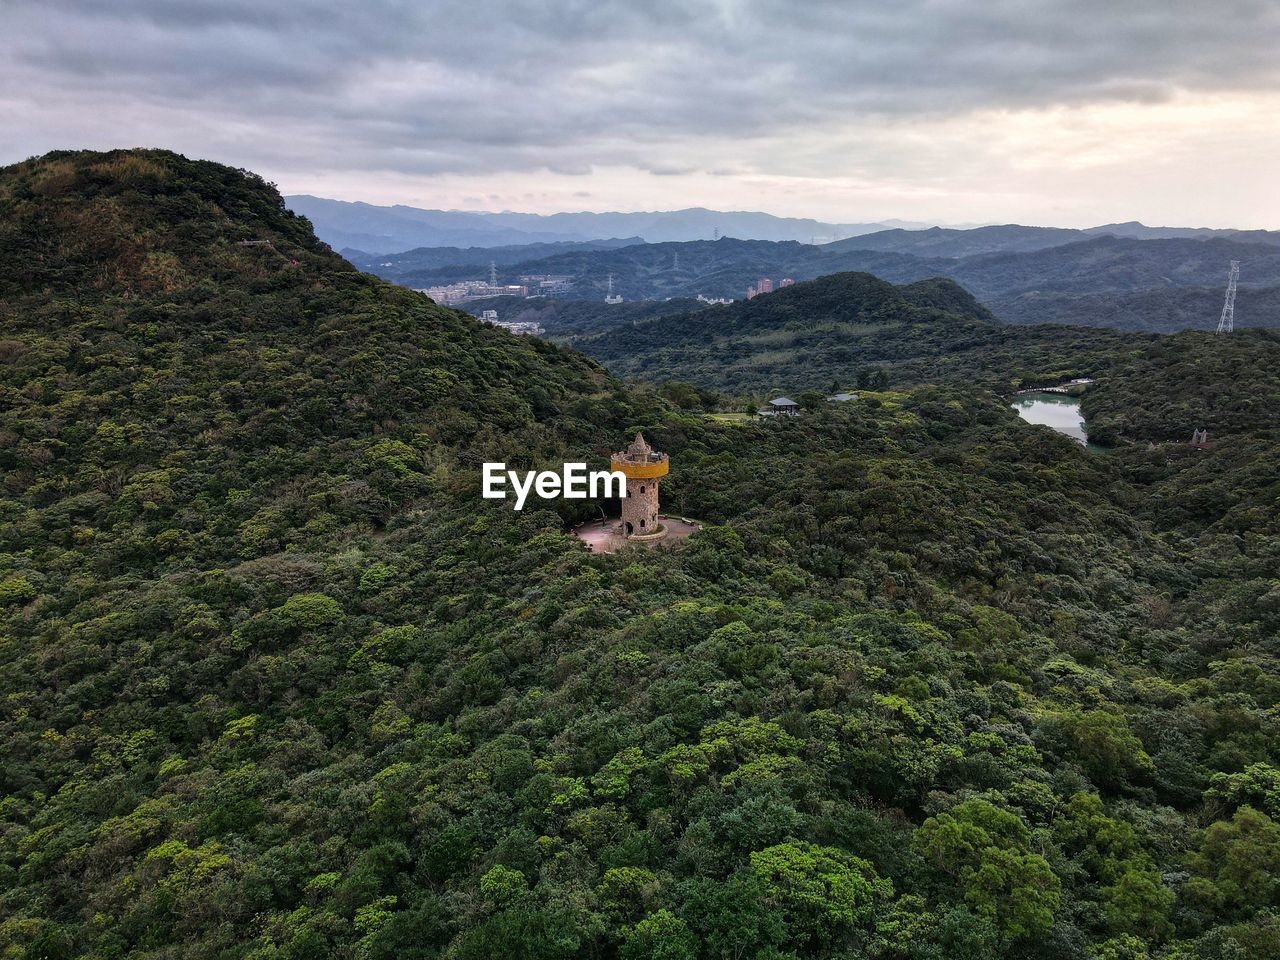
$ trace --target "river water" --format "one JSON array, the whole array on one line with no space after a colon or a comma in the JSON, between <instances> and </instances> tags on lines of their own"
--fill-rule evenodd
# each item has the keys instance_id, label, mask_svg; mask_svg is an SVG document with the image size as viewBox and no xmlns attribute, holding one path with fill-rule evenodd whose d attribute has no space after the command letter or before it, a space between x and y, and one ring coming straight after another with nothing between
<instances>
[{"instance_id":1,"label":"river water","mask_svg":"<svg viewBox=\"0 0 1280 960\"><path fill-rule=\"evenodd\" d=\"M1011 404L1021 417L1028 422L1045 425L1073 439L1091 449L1097 449L1089 443L1079 399L1067 395L1037 392L1019 395Z\"/></svg>"}]
</instances>

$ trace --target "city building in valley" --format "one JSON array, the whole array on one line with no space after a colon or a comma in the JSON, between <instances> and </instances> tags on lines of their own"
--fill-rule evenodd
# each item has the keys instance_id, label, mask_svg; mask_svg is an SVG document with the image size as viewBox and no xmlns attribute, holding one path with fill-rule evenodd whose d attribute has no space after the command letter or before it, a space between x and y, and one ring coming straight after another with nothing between
<instances>
[{"instance_id":1,"label":"city building in valley","mask_svg":"<svg viewBox=\"0 0 1280 960\"><path fill-rule=\"evenodd\" d=\"M524 321L496 321L494 325L514 334L521 335L538 335L544 333L545 329L541 325L536 322Z\"/></svg>"},{"instance_id":2,"label":"city building in valley","mask_svg":"<svg viewBox=\"0 0 1280 960\"><path fill-rule=\"evenodd\" d=\"M794 285L796 281L792 278L783 278L777 285L779 289L787 287Z\"/></svg>"},{"instance_id":3,"label":"city building in valley","mask_svg":"<svg viewBox=\"0 0 1280 960\"><path fill-rule=\"evenodd\" d=\"M478 299L501 296L513 296L527 298L530 292L527 285L495 285L485 281L464 281L459 283L416 289L436 302L443 305L452 305Z\"/></svg>"},{"instance_id":4,"label":"city building in valley","mask_svg":"<svg viewBox=\"0 0 1280 960\"><path fill-rule=\"evenodd\" d=\"M518 335L537 335L546 332L536 321L505 321L499 320L497 311L493 309L487 309L482 311L478 319L482 322L488 323Z\"/></svg>"},{"instance_id":5,"label":"city building in valley","mask_svg":"<svg viewBox=\"0 0 1280 960\"><path fill-rule=\"evenodd\" d=\"M531 296L554 295L572 290L574 286L574 277L567 275L524 275L519 278L520 283L528 287Z\"/></svg>"}]
</instances>

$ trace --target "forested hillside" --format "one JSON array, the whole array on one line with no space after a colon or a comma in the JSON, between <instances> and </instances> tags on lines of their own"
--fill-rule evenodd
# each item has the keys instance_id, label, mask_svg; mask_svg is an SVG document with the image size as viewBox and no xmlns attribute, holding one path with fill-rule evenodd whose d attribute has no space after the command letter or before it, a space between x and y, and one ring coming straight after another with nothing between
<instances>
[{"instance_id":1,"label":"forested hillside","mask_svg":"<svg viewBox=\"0 0 1280 960\"><path fill-rule=\"evenodd\" d=\"M156 151L53 154L0 172L0 957L49 958L749 958L1263 960L1280 952L1280 786L1275 639L1280 628L1275 421L1232 418L1213 451L1141 444L1098 457L1046 429L1025 425L981 383L876 391L788 423L716 424L666 406L651 388L624 384L575 351L501 332L350 268L253 175ZM681 548L593 556L564 532L595 505L560 502L521 512L479 497L479 463L493 459L537 467L602 456L639 428L673 459L663 501L706 526ZM927 370L929 346L968 342L1039 370L1071 352L1062 335L1021 346L961 289L939 282L899 288L856 274L810 293L877 343L910 340L917 369ZM1151 337L1128 349L1138 398L1178 382L1216 409L1255 389L1277 410L1268 352L1240 350L1214 395L1175 339L1172 366ZM1102 405L1125 436L1150 433L1142 406ZM765 299L725 321L767 328L772 310Z\"/></svg>"},{"instance_id":2,"label":"forested hillside","mask_svg":"<svg viewBox=\"0 0 1280 960\"><path fill-rule=\"evenodd\" d=\"M1221 291L1225 286L1229 260L1240 260L1242 278L1248 286L1274 286L1280 278L1280 245L1247 243L1225 238L1137 240L1103 237L1031 253L1004 253L964 259L943 272L992 305L1032 292L1057 292L1074 296L1118 294L1211 286ZM1216 309L1209 316L1216 320Z\"/></svg>"},{"instance_id":3,"label":"forested hillside","mask_svg":"<svg viewBox=\"0 0 1280 960\"><path fill-rule=\"evenodd\" d=\"M1223 306L1224 285L1212 285L1139 290L1131 293L1116 291L1088 294L1074 294L1063 291L1033 291L1008 297L993 305L1004 322L1014 324L1039 324L1048 323L1158 332L1198 329L1207 332L1214 330ZM1236 316L1248 321L1237 326L1280 328L1280 286L1247 286L1239 289L1236 301Z\"/></svg>"},{"instance_id":4,"label":"forested hillside","mask_svg":"<svg viewBox=\"0 0 1280 960\"><path fill-rule=\"evenodd\" d=\"M1116 374L1085 395L1084 408L1099 430L1115 429L1146 441L1185 439L1183 425L1193 423L1217 433L1250 435L1280 429L1280 414L1274 402L1280 389L1280 330L1239 330L1229 336L1185 332L1171 337L1144 338L1139 348L1126 352L1117 365Z\"/></svg>"},{"instance_id":5,"label":"forested hillside","mask_svg":"<svg viewBox=\"0 0 1280 960\"><path fill-rule=\"evenodd\" d=\"M534 322L544 327L546 339L572 344L579 337L608 331L616 327L641 323L663 316L696 312L706 308L706 303L692 299L627 301L611 304L596 301L541 298L530 299L508 296L481 298L467 302L459 307L477 317L492 309L502 322Z\"/></svg>"},{"instance_id":6,"label":"forested hillside","mask_svg":"<svg viewBox=\"0 0 1280 960\"><path fill-rule=\"evenodd\" d=\"M930 280L897 286L867 274L846 272L802 283L750 300L615 327L598 334L578 335L551 330L620 374L653 381L680 380L732 394L831 389L867 383L869 375L883 372L889 383L900 385L927 382L979 383L1004 391L1104 372L1125 346L1145 342L1144 336L1070 327L1010 327L1001 324L965 290L948 280Z\"/></svg>"}]
</instances>

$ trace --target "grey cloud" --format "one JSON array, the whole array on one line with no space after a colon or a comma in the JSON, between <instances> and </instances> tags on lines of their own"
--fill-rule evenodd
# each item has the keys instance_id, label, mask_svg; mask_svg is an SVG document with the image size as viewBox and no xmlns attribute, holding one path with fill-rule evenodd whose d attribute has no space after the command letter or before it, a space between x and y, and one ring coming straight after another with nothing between
<instances>
[{"instance_id":1,"label":"grey cloud","mask_svg":"<svg viewBox=\"0 0 1280 960\"><path fill-rule=\"evenodd\" d=\"M58 3L13 0L0 8L0 115L9 130L5 161L55 146L74 146L86 130L127 143L166 145L248 164L298 164L312 170L377 169L415 175L540 170L584 175L598 165L625 165L659 174L750 168L751 140L819 132L851 119L934 117L983 108L1020 108L1110 101L1156 103L1179 92L1273 88L1280 76L1274 55L1280 36L1280 7L1255 0L1153 0L1050 2L1046 0L903 0L862 3L783 0L523 3L302 0L284 5L232 0L68 0ZM821 167L821 151L808 148L805 169Z\"/></svg>"}]
</instances>

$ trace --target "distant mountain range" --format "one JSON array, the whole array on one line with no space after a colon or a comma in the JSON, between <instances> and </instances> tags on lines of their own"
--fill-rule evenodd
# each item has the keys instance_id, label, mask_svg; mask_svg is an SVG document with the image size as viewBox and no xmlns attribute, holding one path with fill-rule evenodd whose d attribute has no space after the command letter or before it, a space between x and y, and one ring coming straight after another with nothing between
<instances>
[{"instance_id":1,"label":"distant mountain range","mask_svg":"<svg viewBox=\"0 0 1280 960\"><path fill-rule=\"evenodd\" d=\"M420 247L498 247L518 244L591 241L636 236L648 242L671 242L713 239L717 236L783 241L824 242L894 228L921 228L929 224L895 220L865 223L828 223L812 219L779 217L755 211L723 211L695 208L674 211L594 213L586 212L545 215L521 213L430 210L401 205L381 206L301 195L285 196L286 206L310 220L318 236L337 250L350 249L372 254L398 253Z\"/></svg>"},{"instance_id":2,"label":"distant mountain range","mask_svg":"<svg viewBox=\"0 0 1280 960\"><path fill-rule=\"evenodd\" d=\"M865 271L897 284L942 276L957 281L1006 323L1048 322L1162 331L1215 326L1230 259L1242 261L1237 317L1239 326L1280 326L1280 233L1261 231L1191 231L1192 236L1160 237L1189 231L1125 224L1117 226L1085 231L1007 225L969 229L888 230L824 245L723 238L716 242L583 244L464 250L419 249L391 257L351 256L357 266L409 287L420 288L481 276L491 260L498 261L500 282L512 282L525 273L572 276L574 285L567 298L602 300L611 274L614 290L630 301L704 296L740 299L758 278L805 280L844 271ZM1153 239L1133 238L1147 229ZM536 257L519 260L523 248Z\"/></svg>"},{"instance_id":3,"label":"distant mountain range","mask_svg":"<svg viewBox=\"0 0 1280 960\"><path fill-rule=\"evenodd\" d=\"M1149 227L1137 222L1128 222L1081 229L1040 227L1011 224L962 229L936 227L920 230L892 229L824 245L824 250L830 252L861 250L908 253L919 256L956 258L993 253L1025 253L1103 237L1137 240L1187 240L1230 239L1237 242L1280 245L1280 232L1257 230L1245 231L1228 229Z\"/></svg>"},{"instance_id":4,"label":"distant mountain range","mask_svg":"<svg viewBox=\"0 0 1280 960\"><path fill-rule=\"evenodd\" d=\"M284 198L288 208L310 219L317 235L336 250L378 256L428 248L491 248L538 244L631 240L655 243L713 240L722 237L828 245L838 250L874 250L956 258L984 253L1029 251L1105 235L1131 239L1200 239L1226 236L1245 242L1280 243L1280 233L1206 228L1150 227L1136 221L1108 224L1083 230L1010 224L961 228L898 220L846 223L782 217L754 211L719 211L702 208L645 212L568 212L546 215L524 213L423 209L405 205L383 206L293 194Z\"/></svg>"},{"instance_id":5,"label":"distant mountain range","mask_svg":"<svg viewBox=\"0 0 1280 960\"><path fill-rule=\"evenodd\" d=\"M1074 229L1012 225L997 225L965 229L935 227L917 230L891 229L826 244L823 248L826 253L840 253L855 250L908 253L919 256L944 257L959 257L986 253L1032 251L1089 238L1088 232Z\"/></svg>"}]
</instances>

